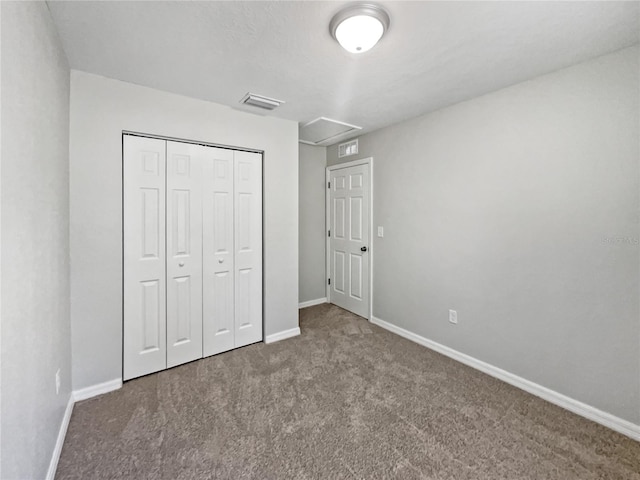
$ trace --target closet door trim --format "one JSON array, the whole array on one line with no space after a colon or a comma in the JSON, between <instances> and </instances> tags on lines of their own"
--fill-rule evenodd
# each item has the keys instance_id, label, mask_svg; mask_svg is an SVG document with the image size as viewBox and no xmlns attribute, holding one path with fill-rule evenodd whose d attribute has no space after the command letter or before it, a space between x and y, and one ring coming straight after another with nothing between
<instances>
[{"instance_id":1,"label":"closet door trim","mask_svg":"<svg viewBox=\"0 0 640 480\"><path fill-rule=\"evenodd\" d=\"M169 141L180 143L191 144L224 149L229 150L243 152L251 152L263 155L265 150L254 149L243 147L209 142L205 142L198 140L186 139L174 137L150 134L126 130L122 131L123 136L137 137Z\"/></svg>"}]
</instances>

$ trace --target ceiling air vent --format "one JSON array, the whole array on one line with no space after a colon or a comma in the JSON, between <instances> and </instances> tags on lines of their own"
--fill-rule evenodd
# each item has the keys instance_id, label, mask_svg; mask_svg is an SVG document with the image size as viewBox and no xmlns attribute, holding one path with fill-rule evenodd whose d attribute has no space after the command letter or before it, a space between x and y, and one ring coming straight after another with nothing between
<instances>
[{"instance_id":1,"label":"ceiling air vent","mask_svg":"<svg viewBox=\"0 0 640 480\"><path fill-rule=\"evenodd\" d=\"M240 100L240 103L268 110L273 110L286 102L279 100L254 94L249 92Z\"/></svg>"},{"instance_id":2,"label":"ceiling air vent","mask_svg":"<svg viewBox=\"0 0 640 480\"><path fill-rule=\"evenodd\" d=\"M340 144L338 148L338 154L339 158L340 158L356 154L358 153L358 139L354 139L354 140Z\"/></svg>"},{"instance_id":3,"label":"ceiling air vent","mask_svg":"<svg viewBox=\"0 0 640 480\"><path fill-rule=\"evenodd\" d=\"M299 127L299 142L312 145L328 145L335 141L338 137L352 133L361 129L362 127L357 126L324 117L320 117Z\"/></svg>"}]
</instances>

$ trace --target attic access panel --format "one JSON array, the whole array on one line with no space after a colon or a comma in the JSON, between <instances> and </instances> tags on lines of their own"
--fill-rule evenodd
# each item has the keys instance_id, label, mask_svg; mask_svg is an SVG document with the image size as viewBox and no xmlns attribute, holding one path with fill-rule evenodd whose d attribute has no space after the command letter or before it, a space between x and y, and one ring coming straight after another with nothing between
<instances>
[{"instance_id":1,"label":"attic access panel","mask_svg":"<svg viewBox=\"0 0 640 480\"><path fill-rule=\"evenodd\" d=\"M363 129L357 126L324 117L320 117L299 127L299 141L306 144L313 145L321 145L337 137Z\"/></svg>"}]
</instances>

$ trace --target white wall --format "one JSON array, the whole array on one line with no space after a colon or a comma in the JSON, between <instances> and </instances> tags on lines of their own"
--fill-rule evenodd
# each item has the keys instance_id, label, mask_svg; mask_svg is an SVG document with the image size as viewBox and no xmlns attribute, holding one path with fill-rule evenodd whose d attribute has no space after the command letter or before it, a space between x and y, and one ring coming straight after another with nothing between
<instances>
[{"instance_id":1,"label":"white wall","mask_svg":"<svg viewBox=\"0 0 640 480\"><path fill-rule=\"evenodd\" d=\"M299 303L321 299L327 296L325 285L326 280L325 241L325 191L326 147L299 144Z\"/></svg>"},{"instance_id":2,"label":"white wall","mask_svg":"<svg viewBox=\"0 0 640 480\"><path fill-rule=\"evenodd\" d=\"M2 18L2 72L1 111L2 121L1 240L2 352L1 363L2 400L0 421L2 425L2 479L40 479L45 477L71 390L71 358L69 303L69 199L68 194L69 84L69 68L45 2L1 2ZM61 389L58 396L55 390L55 372L61 370Z\"/></svg>"},{"instance_id":3,"label":"white wall","mask_svg":"<svg viewBox=\"0 0 640 480\"><path fill-rule=\"evenodd\" d=\"M629 421L640 424L639 193L640 130L639 47L632 47L360 137L360 157L375 157L374 225L385 226L384 238L374 238L375 268L373 312L374 316ZM338 164L336 145L328 148L328 164ZM448 324L448 309L458 310L459 325Z\"/></svg>"},{"instance_id":4,"label":"white wall","mask_svg":"<svg viewBox=\"0 0 640 480\"><path fill-rule=\"evenodd\" d=\"M223 106L72 70L71 83L70 169L71 177L71 304L73 359L73 388L78 389L121 377L122 359L122 131L126 130L264 150L264 318L265 336L298 327L298 138L296 122L248 114Z\"/></svg>"}]
</instances>

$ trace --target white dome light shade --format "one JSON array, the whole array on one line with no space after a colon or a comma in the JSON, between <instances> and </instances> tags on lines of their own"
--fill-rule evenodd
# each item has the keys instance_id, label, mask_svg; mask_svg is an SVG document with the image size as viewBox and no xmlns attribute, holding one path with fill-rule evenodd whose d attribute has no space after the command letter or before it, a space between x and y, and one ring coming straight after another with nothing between
<instances>
[{"instance_id":1,"label":"white dome light shade","mask_svg":"<svg viewBox=\"0 0 640 480\"><path fill-rule=\"evenodd\" d=\"M384 28L381 22L376 18L364 15L356 15L348 18L338 25L335 34L337 40L343 48L352 53L362 53L368 51L377 43L384 33Z\"/></svg>"},{"instance_id":2,"label":"white dome light shade","mask_svg":"<svg viewBox=\"0 0 640 480\"><path fill-rule=\"evenodd\" d=\"M390 20L386 11L380 7L374 4L359 3L348 6L336 14L332 19L329 26L331 34L340 44L343 48L352 53L362 53L371 49L381 38L389 27Z\"/></svg>"}]
</instances>

